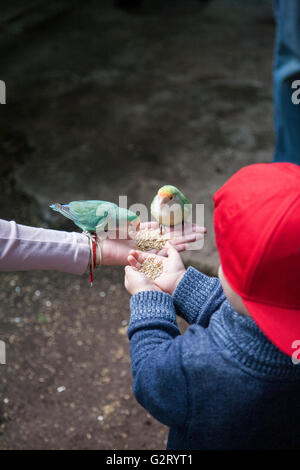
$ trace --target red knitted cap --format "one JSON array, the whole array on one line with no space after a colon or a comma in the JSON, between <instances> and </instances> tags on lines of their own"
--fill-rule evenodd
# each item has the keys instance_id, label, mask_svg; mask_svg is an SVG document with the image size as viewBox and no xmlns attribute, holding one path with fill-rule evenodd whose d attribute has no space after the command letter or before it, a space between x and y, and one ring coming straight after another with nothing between
<instances>
[{"instance_id":1,"label":"red knitted cap","mask_svg":"<svg viewBox=\"0 0 300 470\"><path fill-rule=\"evenodd\" d=\"M214 219L216 242L224 275L235 292L240 295L249 313L269 339L286 354L291 356L300 343L300 167L291 163L267 163L250 165L241 169L228 180L214 195L215 208Z\"/></svg>"}]
</instances>

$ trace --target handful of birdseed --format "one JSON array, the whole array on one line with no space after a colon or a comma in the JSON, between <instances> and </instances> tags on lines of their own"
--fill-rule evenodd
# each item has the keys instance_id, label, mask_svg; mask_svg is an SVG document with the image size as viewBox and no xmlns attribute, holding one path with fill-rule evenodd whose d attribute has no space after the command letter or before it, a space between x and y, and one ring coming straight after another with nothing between
<instances>
[{"instance_id":1,"label":"handful of birdseed","mask_svg":"<svg viewBox=\"0 0 300 470\"><path fill-rule=\"evenodd\" d=\"M162 261L158 260L153 256L149 256L143 263L141 267L140 272L144 273L147 277L153 280L160 276L162 274L163 270L163 265Z\"/></svg>"},{"instance_id":2,"label":"handful of birdseed","mask_svg":"<svg viewBox=\"0 0 300 470\"><path fill-rule=\"evenodd\" d=\"M169 239L169 237L165 235L161 235L158 230L143 229L137 232L135 240L136 244L136 249L140 250L145 252L150 250L155 249L159 251L163 249L166 243Z\"/></svg>"}]
</instances>

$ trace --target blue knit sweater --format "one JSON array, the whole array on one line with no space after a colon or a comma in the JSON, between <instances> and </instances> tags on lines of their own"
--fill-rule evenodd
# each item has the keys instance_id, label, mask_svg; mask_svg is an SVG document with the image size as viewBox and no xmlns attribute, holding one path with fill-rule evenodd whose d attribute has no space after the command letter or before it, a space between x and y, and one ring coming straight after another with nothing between
<instances>
[{"instance_id":1,"label":"blue knit sweater","mask_svg":"<svg viewBox=\"0 0 300 470\"><path fill-rule=\"evenodd\" d=\"M300 365L294 365L289 357L276 348L266 337L251 318L236 313L225 296L218 279L206 276L190 267L172 296L158 291L143 291L131 297L131 316L128 332L134 381L133 390L138 402L158 420L170 427L167 449L185 450L190 449L300 449ZM176 313L191 325L182 336L177 325Z\"/></svg>"}]
</instances>

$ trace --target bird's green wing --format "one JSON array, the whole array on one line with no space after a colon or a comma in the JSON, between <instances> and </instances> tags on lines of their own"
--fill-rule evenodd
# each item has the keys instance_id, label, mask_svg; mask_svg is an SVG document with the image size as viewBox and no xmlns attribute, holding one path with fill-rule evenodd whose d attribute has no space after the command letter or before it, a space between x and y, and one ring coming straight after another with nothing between
<instances>
[{"instance_id":1,"label":"bird's green wing","mask_svg":"<svg viewBox=\"0 0 300 470\"><path fill-rule=\"evenodd\" d=\"M123 220L125 220L129 222L131 222L137 219L138 219L139 216L135 213L127 209L119 207L117 211L117 219L119 222Z\"/></svg>"},{"instance_id":2,"label":"bird's green wing","mask_svg":"<svg viewBox=\"0 0 300 470\"><path fill-rule=\"evenodd\" d=\"M117 206L113 203L105 201L95 200L89 200L87 201L73 201L69 203L69 211L72 216L75 223L81 228L86 231L94 231L98 228L102 226L104 227L106 219L110 211L115 209Z\"/></svg>"},{"instance_id":3,"label":"bird's green wing","mask_svg":"<svg viewBox=\"0 0 300 470\"><path fill-rule=\"evenodd\" d=\"M183 204L191 204L190 202L180 190L179 192L180 196L183 202Z\"/></svg>"}]
</instances>

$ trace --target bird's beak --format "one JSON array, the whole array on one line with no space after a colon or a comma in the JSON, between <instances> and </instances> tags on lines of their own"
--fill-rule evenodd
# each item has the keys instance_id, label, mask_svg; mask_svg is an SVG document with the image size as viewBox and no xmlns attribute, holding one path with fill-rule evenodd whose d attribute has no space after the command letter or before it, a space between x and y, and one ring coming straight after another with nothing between
<instances>
[{"instance_id":1,"label":"bird's beak","mask_svg":"<svg viewBox=\"0 0 300 470\"><path fill-rule=\"evenodd\" d=\"M159 206L163 206L163 205L168 203L169 201L170 200L168 196L158 196L159 202Z\"/></svg>"},{"instance_id":2,"label":"bird's beak","mask_svg":"<svg viewBox=\"0 0 300 470\"><path fill-rule=\"evenodd\" d=\"M136 231L139 231L140 229L140 219L139 217L133 221L129 224L129 227Z\"/></svg>"},{"instance_id":3,"label":"bird's beak","mask_svg":"<svg viewBox=\"0 0 300 470\"><path fill-rule=\"evenodd\" d=\"M139 218L138 218L135 223L134 226L135 224L136 231L139 231L140 229L140 224L141 222Z\"/></svg>"}]
</instances>

